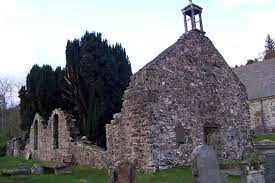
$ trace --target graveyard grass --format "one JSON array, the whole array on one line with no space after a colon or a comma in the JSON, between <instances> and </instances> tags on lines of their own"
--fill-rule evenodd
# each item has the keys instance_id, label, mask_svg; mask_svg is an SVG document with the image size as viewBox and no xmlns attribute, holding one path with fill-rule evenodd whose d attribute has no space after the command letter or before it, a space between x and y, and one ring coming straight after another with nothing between
<instances>
[{"instance_id":1,"label":"graveyard grass","mask_svg":"<svg viewBox=\"0 0 275 183\"><path fill-rule=\"evenodd\" d=\"M253 141L256 143L263 140L270 140L275 141L275 133L263 134L257 134L257 133L253 135Z\"/></svg>"},{"instance_id":2,"label":"graveyard grass","mask_svg":"<svg viewBox=\"0 0 275 183\"><path fill-rule=\"evenodd\" d=\"M44 175L35 175L29 176L24 179L20 180L15 180L14 178L4 177L0 176L0 183L57 183L55 182L64 183L79 183L81 179L86 179L90 183L107 183L107 172L105 169L101 170L89 168L81 166L73 166L66 169L73 172L72 174L66 175L61 175L57 176L48 174ZM192 183L192 172L190 168L174 168L162 171L153 174L137 173L137 183ZM0 157L0 169L7 169L16 167L20 163L24 163L31 166L36 163L44 164L48 162L30 160L28 161L20 158ZM236 183L240 182L240 177L236 177L232 176L225 183Z\"/></svg>"}]
</instances>

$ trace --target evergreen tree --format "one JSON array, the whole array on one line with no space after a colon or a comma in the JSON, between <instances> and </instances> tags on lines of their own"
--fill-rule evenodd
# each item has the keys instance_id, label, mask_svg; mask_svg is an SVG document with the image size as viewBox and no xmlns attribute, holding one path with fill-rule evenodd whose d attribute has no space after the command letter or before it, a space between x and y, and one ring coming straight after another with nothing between
<instances>
[{"instance_id":1,"label":"evergreen tree","mask_svg":"<svg viewBox=\"0 0 275 183\"><path fill-rule=\"evenodd\" d=\"M268 34L267 35L265 42L265 49L268 50L274 50L275 48L275 42L273 38Z\"/></svg>"},{"instance_id":2,"label":"evergreen tree","mask_svg":"<svg viewBox=\"0 0 275 183\"><path fill-rule=\"evenodd\" d=\"M106 138L105 125L111 121L114 113L120 112L122 104L122 96L124 91L128 85L130 80L130 76L132 75L130 63L125 51L119 43L111 47L106 40L102 39L102 35L99 33L92 33L86 32L84 36L80 40L68 41L66 51L66 60L67 82L70 89L67 93L67 98L71 98L70 101L74 103L77 110L78 124L82 135L86 135L93 142L102 147L106 147Z\"/></svg>"},{"instance_id":3,"label":"evergreen tree","mask_svg":"<svg viewBox=\"0 0 275 183\"><path fill-rule=\"evenodd\" d=\"M28 132L30 127L33 120L34 114L34 109L33 109L31 104L30 99L27 93L25 85L24 87L23 85L19 91L20 105L20 110L21 122L20 127L23 131L27 131Z\"/></svg>"},{"instance_id":4,"label":"evergreen tree","mask_svg":"<svg viewBox=\"0 0 275 183\"><path fill-rule=\"evenodd\" d=\"M114 114L120 112L122 104L122 97L124 92L130 81L130 76L132 75L130 62L124 48L119 44L110 46L107 41L103 39L100 33L91 33L87 32L80 40L68 41L66 49L66 67L63 71L59 66L55 71L48 64L41 67L34 65L27 76L26 85L21 88L19 92L20 102L20 113L22 121L21 128L28 133L35 113L37 112L44 117L46 123L53 109L60 107L72 114L77 118L77 125L81 134L87 136L89 140L102 147L106 147L106 138L105 125L111 121Z\"/></svg>"},{"instance_id":5,"label":"evergreen tree","mask_svg":"<svg viewBox=\"0 0 275 183\"><path fill-rule=\"evenodd\" d=\"M266 48L264 55L264 60L271 59L271 58L275 58L275 41L268 33L265 41L265 50Z\"/></svg>"},{"instance_id":6,"label":"evergreen tree","mask_svg":"<svg viewBox=\"0 0 275 183\"><path fill-rule=\"evenodd\" d=\"M48 125L46 123L52 111L56 108L61 108L67 109L66 104L62 98L62 94L63 90L62 88L64 84L64 80L63 80L65 72L59 67L54 71L53 71L52 67L48 65L44 65L40 68L38 65L34 65L27 76L26 81L26 85L21 88L19 92L20 103L21 129L28 133L34 117L34 114L37 113L44 117L45 121L44 120L44 125Z\"/></svg>"}]
</instances>

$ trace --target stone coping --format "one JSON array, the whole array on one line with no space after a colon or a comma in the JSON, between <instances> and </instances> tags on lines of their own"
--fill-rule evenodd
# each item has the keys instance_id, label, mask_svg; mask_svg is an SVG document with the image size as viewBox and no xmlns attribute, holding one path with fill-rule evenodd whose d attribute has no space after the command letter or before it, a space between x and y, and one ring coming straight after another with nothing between
<instances>
[{"instance_id":1,"label":"stone coping","mask_svg":"<svg viewBox=\"0 0 275 183\"><path fill-rule=\"evenodd\" d=\"M259 142L260 143L255 144L255 147L259 150L275 150L275 141L267 140L263 140Z\"/></svg>"}]
</instances>

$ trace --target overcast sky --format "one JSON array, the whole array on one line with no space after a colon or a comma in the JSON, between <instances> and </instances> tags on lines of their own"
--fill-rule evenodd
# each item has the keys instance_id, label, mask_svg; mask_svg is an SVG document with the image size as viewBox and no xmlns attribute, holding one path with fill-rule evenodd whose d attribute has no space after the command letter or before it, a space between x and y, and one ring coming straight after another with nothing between
<instances>
[{"instance_id":1,"label":"overcast sky","mask_svg":"<svg viewBox=\"0 0 275 183\"><path fill-rule=\"evenodd\" d=\"M184 26L183 17L180 10L188 4L188 0L92 0L0 0L0 74L8 74L13 76L17 79L24 81L27 74L33 64L49 64L55 67L59 65L65 66L65 48L67 41L75 38L79 38L84 34L86 30L100 32L102 33L104 38L108 39L110 43L120 42L125 48L132 64L132 69L134 73L154 58L161 52L176 41L184 32ZM203 7L203 21L206 34L212 41L224 57L230 66L245 64L247 59L257 57L259 53L264 50L264 40L268 32L275 38L275 0L193 0L193 2Z\"/></svg>"}]
</instances>

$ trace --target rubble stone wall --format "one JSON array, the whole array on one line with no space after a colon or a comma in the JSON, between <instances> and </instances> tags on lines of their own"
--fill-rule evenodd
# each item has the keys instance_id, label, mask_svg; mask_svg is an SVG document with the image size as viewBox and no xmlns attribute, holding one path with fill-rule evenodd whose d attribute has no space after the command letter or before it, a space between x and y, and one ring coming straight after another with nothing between
<instances>
[{"instance_id":1,"label":"rubble stone wall","mask_svg":"<svg viewBox=\"0 0 275 183\"><path fill-rule=\"evenodd\" d=\"M111 164L119 159L123 161L129 161L136 164L139 169L149 172L155 171L173 166L179 166L190 165L190 155L194 148L199 145L205 143L206 129L209 128L217 129L215 140L216 148L218 152L219 158L222 162L233 160L240 159L245 146L251 143L250 130L249 105L248 107L246 90L244 86L228 65L209 39L197 31L191 31L186 33L175 43L134 75L132 76L130 84L124 95L123 107L120 114L116 114L114 120L107 127L107 150L108 162ZM176 127L180 125L185 130L181 132L186 135L186 141L182 143L178 143L176 137Z\"/></svg>"},{"instance_id":2,"label":"rubble stone wall","mask_svg":"<svg viewBox=\"0 0 275 183\"><path fill-rule=\"evenodd\" d=\"M58 162L63 162L64 158L68 156L72 155L72 159L73 163L84 165L87 165L92 167L101 168L106 166L105 155L105 150L83 143L79 138L75 138L75 134L77 129L74 125L74 120L72 116L59 109L53 111L51 116L47 122L47 125L43 125L44 119L38 114L36 114L30 131L29 141L25 148L25 153L30 152L33 159L45 160L49 161ZM54 133L53 135L54 128L54 117L56 114L58 117L58 148L54 148ZM37 137L35 137L35 124L37 120ZM35 149L35 138L37 138L37 149Z\"/></svg>"}]
</instances>

